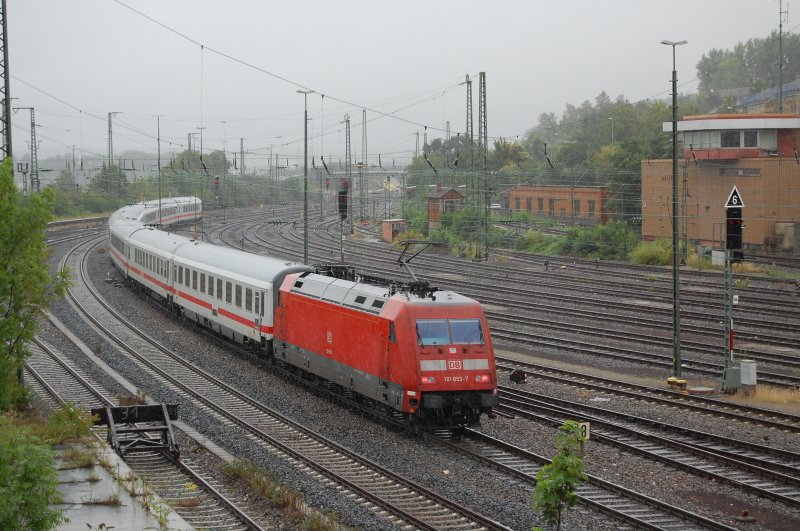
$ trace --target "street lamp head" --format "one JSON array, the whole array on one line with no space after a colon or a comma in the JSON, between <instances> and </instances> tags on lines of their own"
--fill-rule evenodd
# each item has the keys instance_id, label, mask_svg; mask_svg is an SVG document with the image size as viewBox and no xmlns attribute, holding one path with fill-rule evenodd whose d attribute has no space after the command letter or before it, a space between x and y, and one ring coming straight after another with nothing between
<instances>
[{"instance_id":1,"label":"street lamp head","mask_svg":"<svg viewBox=\"0 0 800 531\"><path fill-rule=\"evenodd\" d=\"M688 41L687 40L677 41L662 40L661 43L666 45L673 46L684 45L688 43Z\"/></svg>"},{"instance_id":2,"label":"street lamp head","mask_svg":"<svg viewBox=\"0 0 800 531\"><path fill-rule=\"evenodd\" d=\"M307 94L315 93L315 91L313 90L303 90L299 89L295 91L298 93L304 94L308 95Z\"/></svg>"}]
</instances>

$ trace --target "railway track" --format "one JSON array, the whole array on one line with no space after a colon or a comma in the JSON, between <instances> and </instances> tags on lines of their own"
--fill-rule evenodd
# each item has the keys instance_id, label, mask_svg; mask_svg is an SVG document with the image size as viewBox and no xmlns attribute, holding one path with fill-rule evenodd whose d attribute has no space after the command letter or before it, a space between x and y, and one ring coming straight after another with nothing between
<instances>
[{"instance_id":1,"label":"railway track","mask_svg":"<svg viewBox=\"0 0 800 531\"><path fill-rule=\"evenodd\" d=\"M800 454L779 450L761 445L749 444L741 446L735 441L661 422L621 414L598 407L546 397L522 390L503 387L501 391L501 405L499 411L515 416L559 426L566 420L574 419L591 422L593 440L615 445L629 452L641 455L652 461L660 461L674 468L685 470L693 474L729 484L757 495L796 507L800 506ZM748 453L747 461L737 456L742 453Z\"/></svg>"},{"instance_id":2,"label":"railway track","mask_svg":"<svg viewBox=\"0 0 800 531\"><path fill-rule=\"evenodd\" d=\"M733 530L734 528L668 504L590 475L587 480L579 485L576 492L582 503L596 510L628 524L647 529L676 529L687 530L696 529ZM502 471L529 484L535 484L536 475L541 466L548 464L549 460L526 450L508 444L498 439L467 428L457 442L440 438L440 443L445 446Z\"/></svg>"},{"instance_id":3,"label":"railway track","mask_svg":"<svg viewBox=\"0 0 800 531\"><path fill-rule=\"evenodd\" d=\"M93 289L85 271L87 250L75 264L86 291L78 297L74 289L70 290L73 303L103 336L126 352L142 371L180 395L182 399L193 404L226 425L238 427L266 451L280 454L291 463L321 475L347 489L373 511L390 513L389 519L398 525L403 522L422 529L439 529L454 526L464 529L507 529L502 525L368 460L288 418L277 411L251 399L170 351L134 327L107 305Z\"/></svg>"},{"instance_id":4,"label":"railway track","mask_svg":"<svg viewBox=\"0 0 800 531\"><path fill-rule=\"evenodd\" d=\"M735 404L701 395L692 395L681 392L657 388L550 367L496 355L497 370L510 372L516 369L523 369L527 374L543 379L567 385L637 400L647 400L664 406L673 407L677 405L684 409L710 415L719 416L746 423L759 424L767 428L783 430L800 434L800 416L780 412L741 404Z\"/></svg>"},{"instance_id":5,"label":"railway track","mask_svg":"<svg viewBox=\"0 0 800 531\"><path fill-rule=\"evenodd\" d=\"M125 456L125 462L146 484L150 488L163 499L188 523L197 528L207 529L244 530L258 530L263 528L239 508L238 501L232 500L218 489L186 459L177 459L164 452L131 453ZM70 402L87 410L93 407L116 406L118 402L94 384L62 354L41 340L35 340L34 354L26 365L26 373L38 395L48 397L60 407ZM106 429L96 427L95 432L98 437L104 436Z\"/></svg>"}]
</instances>

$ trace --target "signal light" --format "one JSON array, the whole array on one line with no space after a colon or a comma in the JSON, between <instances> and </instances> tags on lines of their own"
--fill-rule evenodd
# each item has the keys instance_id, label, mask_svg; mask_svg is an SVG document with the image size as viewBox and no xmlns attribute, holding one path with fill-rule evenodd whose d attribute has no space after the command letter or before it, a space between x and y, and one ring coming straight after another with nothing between
<instances>
[{"instance_id":1,"label":"signal light","mask_svg":"<svg viewBox=\"0 0 800 531\"><path fill-rule=\"evenodd\" d=\"M424 384L432 384L436 381L434 376L422 376L421 379L421 383Z\"/></svg>"},{"instance_id":2,"label":"signal light","mask_svg":"<svg viewBox=\"0 0 800 531\"><path fill-rule=\"evenodd\" d=\"M348 195L347 190L343 190L338 192L338 209L341 219L343 220L347 218L348 204Z\"/></svg>"}]
</instances>

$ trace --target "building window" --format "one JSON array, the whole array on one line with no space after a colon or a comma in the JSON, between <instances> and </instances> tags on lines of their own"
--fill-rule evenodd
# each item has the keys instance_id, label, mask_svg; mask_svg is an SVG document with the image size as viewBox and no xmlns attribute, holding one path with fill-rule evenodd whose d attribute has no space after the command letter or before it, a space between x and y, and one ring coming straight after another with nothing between
<instances>
[{"instance_id":1,"label":"building window","mask_svg":"<svg viewBox=\"0 0 800 531\"><path fill-rule=\"evenodd\" d=\"M544 208L544 198L537 198L537 206L538 214L543 214Z\"/></svg>"},{"instance_id":2,"label":"building window","mask_svg":"<svg viewBox=\"0 0 800 531\"><path fill-rule=\"evenodd\" d=\"M595 217L595 200L589 200L587 201L588 205L588 215L591 219Z\"/></svg>"},{"instance_id":3,"label":"building window","mask_svg":"<svg viewBox=\"0 0 800 531\"><path fill-rule=\"evenodd\" d=\"M548 201L548 208L550 217L555 216L556 212L555 213L556 199L551 197Z\"/></svg>"},{"instance_id":4,"label":"building window","mask_svg":"<svg viewBox=\"0 0 800 531\"><path fill-rule=\"evenodd\" d=\"M744 147L749 147L753 148L758 147L758 130L745 130L744 133Z\"/></svg>"},{"instance_id":5,"label":"building window","mask_svg":"<svg viewBox=\"0 0 800 531\"><path fill-rule=\"evenodd\" d=\"M740 139L740 131L721 131L721 148L737 148L741 146Z\"/></svg>"},{"instance_id":6,"label":"building window","mask_svg":"<svg viewBox=\"0 0 800 531\"><path fill-rule=\"evenodd\" d=\"M573 214L576 216L580 216L580 201L579 199L575 199L574 201L573 199Z\"/></svg>"},{"instance_id":7,"label":"building window","mask_svg":"<svg viewBox=\"0 0 800 531\"><path fill-rule=\"evenodd\" d=\"M532 210L532 198L528 197L527 199L526 197L526 208L527 212L531 212Z\"/></svg>"},{"instance_id":8,"label":"building window","mask_svg":"<svg viewBox=\"0 0 800 531\"><path fill-rule=\"evenodd\" d=\"M515 197L515 210L518 211L520 210L520 199L519 197Z\"/></svg>"}]
</instances>

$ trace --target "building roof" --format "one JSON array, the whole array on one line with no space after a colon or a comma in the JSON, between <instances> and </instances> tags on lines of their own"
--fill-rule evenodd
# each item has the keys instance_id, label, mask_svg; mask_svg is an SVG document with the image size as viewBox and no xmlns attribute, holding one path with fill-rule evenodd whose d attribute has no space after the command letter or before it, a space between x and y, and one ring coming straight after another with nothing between
<instances>
[{"instance_id":1,"label":"building roof","mask_svg":"<svg viewBox=\"0 0 800 531\"><path fill-rule=\"evenodd\" d=\"M765 129L800 129L800 116L793 114L765 113L763 114L722 114L687 116L677 122L678 132L689 131L720 130ZM662 123L662 131L667 132L672 132L672 121Z\"/></svg>"},{"instance_id":2,"label":"building roof","mask_svg":"<svg viewBox=\"0 0 800 531\"><path fill-rule=\"evenodd\" d=\"M428 199L439 199L444 197L452 192L460 198L463 199L463 195L453 188L445 188L438 186L434 189L427 195Z\"/></svg>"}]
</instances>

